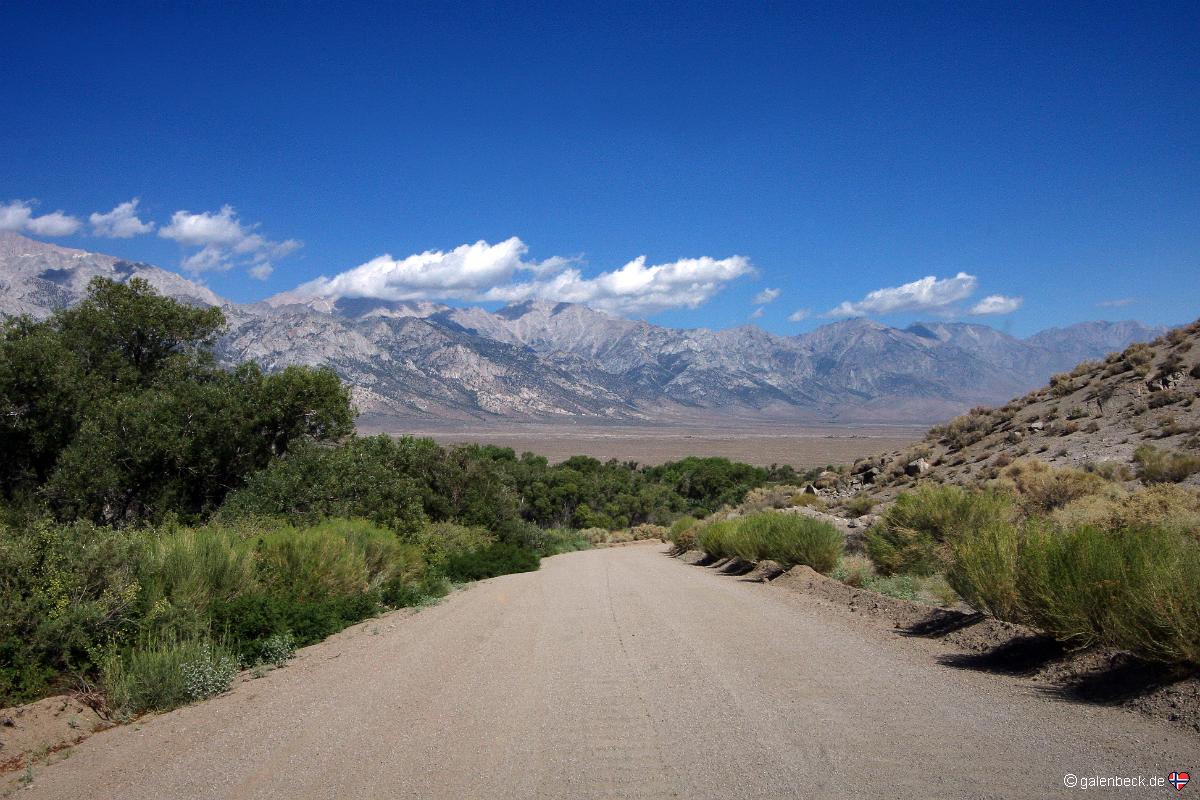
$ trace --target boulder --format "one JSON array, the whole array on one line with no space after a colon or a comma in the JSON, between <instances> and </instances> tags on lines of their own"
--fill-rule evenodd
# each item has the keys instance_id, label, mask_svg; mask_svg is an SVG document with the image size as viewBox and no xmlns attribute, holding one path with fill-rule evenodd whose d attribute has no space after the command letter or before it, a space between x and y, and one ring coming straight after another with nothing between
<instances>
[{"instance_id":1,"label":"boulder","mask_svg":"<svg viewBox=\"0 0 1200 800\"><path fill-rule=\"evenodd\" d=\"M932 467L926 458L920 458L908 463L905 468L905 474L912 477L922 475L929 471Z\"/></svg>"}]
</instances>

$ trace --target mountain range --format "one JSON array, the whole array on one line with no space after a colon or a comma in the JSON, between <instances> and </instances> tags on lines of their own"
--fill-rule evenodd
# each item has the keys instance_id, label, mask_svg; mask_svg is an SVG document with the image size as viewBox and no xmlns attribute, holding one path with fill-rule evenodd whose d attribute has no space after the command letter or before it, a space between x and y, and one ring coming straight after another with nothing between
<instances>
[{"instance_id":1,"label":"mountain range","mask_svg":"<svg viewBox=\"0 0 1200 800\"><path fill-rule=\"evenodd\" d=\"M779 336L750 325L723 330L677 329L612 316L578 304L531 301L490 311L484 308L281 294L255 304L231 304L196 282L157 267L0 232L0 313L42 317L82 299L88 281L97 275L119 281L142 277L162 293L188 303L223 306L230 326L217 347L222 360L255 360L269 370L295 364L332 366L352 387L362 415L380 425L518 419L589 421L747 420L921 422L943 419L976 404L1001 402L1046 382L1053 373L1164 332L1136 322L1086 322L1020 339L985 325L944 322L919 323L900 329L862 318L839 321L796 336Z\"/></svg>"}]
</instances>

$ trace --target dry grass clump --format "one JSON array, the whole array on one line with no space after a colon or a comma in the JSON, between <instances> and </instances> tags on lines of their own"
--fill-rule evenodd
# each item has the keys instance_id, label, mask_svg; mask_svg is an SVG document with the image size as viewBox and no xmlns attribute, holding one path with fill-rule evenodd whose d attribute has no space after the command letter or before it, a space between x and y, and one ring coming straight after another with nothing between
<instances>
[{"instance_id":1,"label":"dry grass clump","mask_svg":"<svg viewBox=\"0 0 1200 800\"><path fill-rule=\"evenodd\" d=\"M1179 483L1200 470L1200 455L1164 450L1148 445L1143 445L1134 452L1134 460L1138 467L1138 475L1142 480L1153 483L1168 482Z\"/></svg>"},{"instance_id":2,"label":"dry grass clump","mask_svg":"<svg viewBox=\"0 0 1200 800\"><path fill-rule=\"evenodd\" d=\"M608 541L609 533L607 529L598 527L584 528L578 532L579 536L586 540L589 544L594 545Z\"/></svg>"},{"instance_id":3,"label":"dry grass clump","mask_svg":"<svg viewBox=\"0 0 1200 800\"><path fill-rule=\"evenodd\" d=\"M1093 526L1113 530L1150 526L1191 536L1200 540L1200 491L1171 484L1156 484L1130 493L1116 486L1102 493L1081 497L1053 513L1052 518L1062 528Z\"/></svg>"},{"instance_id":4,"label":"dry grass clump","mask_svg":"<svg viewBox=\"0 0 1200 800\"><path fill-rule=\"evenodd\" d=\"M858 518L870 513L874 508L876 503L874 499L864 494L858 494L843 503L842 507L847 514L854 518Z\"/></svg>"},{"instance_id":5,"label":"dry grass clump","mask_svg":"<svg viewBox=\"0 0 1200 800\"><path fill-rule=\"evenodd\" d=\"M754 512L769 509L779 509L802 504L796 499L814 495L805 495L801 487L785 485L770 485L756 488L749 491L738 509L744 512Z\"/></svg>"},{"instance_id":6,"label":"dry grass clump","mask_svg":"<svg viewBox=\"0 0 1200 800\"><path fill-rule=\"evenodd\" d=\"M1029 514L1048 513L1082 496L1103 492L1111 482L1100 474L1069 468L1056 468L1036 459L1022 459L1008 466L992 484L993 488L1010 493L1017 497L1023 511Z\"/></svg>"},{"instance_id":7,"label":"dry grass clump","mask_svg":"<svg viewBox=\"0 0 1200 800\"><path fill-rule=\"evenodd\" d=\"M943 442L951 451L960 450L985 438L991 431L994 425L991 409L976 407L966 414L955 418L943 426L936 426L930 430L928 438Z\"/></svg>"}]
</instances>

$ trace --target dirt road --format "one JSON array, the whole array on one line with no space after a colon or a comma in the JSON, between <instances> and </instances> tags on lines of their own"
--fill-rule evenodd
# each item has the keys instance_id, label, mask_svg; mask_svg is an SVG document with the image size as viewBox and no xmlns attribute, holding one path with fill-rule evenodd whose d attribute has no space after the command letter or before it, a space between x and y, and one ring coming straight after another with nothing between
<instances>
[{"instance_id":1,"label":"dirt road","mask_svg":"<svg viewBox=\"0 0 1200 800\"><path fill-rule=\"evenodd\" d=\"M1150 777L1200 767L1197 738L1126 712L1050 701L1021 681L938 666L926 650L878 633L778 587L748 583L666 557L659 546L638 546L569 554L544 561L541 571L477 584L416 615L399 613L368 622L329 642L307 649L291 665L209 702L93 736L64 761L38 770L25 798L340 798L847 798L1037 798L1078 795L1063 786L1064 774ZM1135 791L1136 796L1169 796L1173 789Z\"/></svg>"}]
</instances>

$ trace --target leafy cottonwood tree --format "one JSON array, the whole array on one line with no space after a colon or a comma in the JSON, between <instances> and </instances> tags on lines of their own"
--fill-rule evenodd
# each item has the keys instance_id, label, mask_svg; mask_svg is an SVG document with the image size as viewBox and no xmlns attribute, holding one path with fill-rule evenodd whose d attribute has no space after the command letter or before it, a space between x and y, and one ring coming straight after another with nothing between
<instances>
[{"instance_id":1,"label":"leafy cottonwood tree","mask_svg":"<svg viewBox=\"0 0 1200 800\"><path fill-rule=\"evenodd\" d=\"M221 309L192 307L157 294L149 284L137 278L124 285L96 278L83 302L40 323L23 318L7 321L0 334L0 448L9 456L0 468L0 492L6 499L37 493L62 517L115 525L156 520L170 513L192 518L218 506L229 491L302 439L331 440L348 434L354 426L348 391L331 370L293 367L267 375L255 364L244 364L231 371L217 367L211 348L225 323Z\"/></svg>"}]
</instances>

